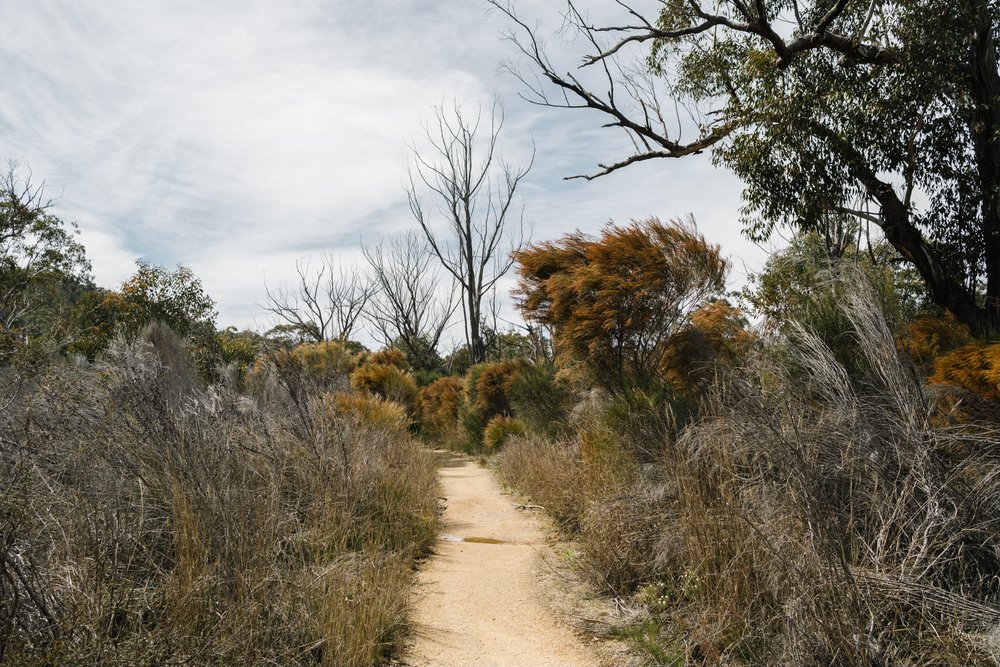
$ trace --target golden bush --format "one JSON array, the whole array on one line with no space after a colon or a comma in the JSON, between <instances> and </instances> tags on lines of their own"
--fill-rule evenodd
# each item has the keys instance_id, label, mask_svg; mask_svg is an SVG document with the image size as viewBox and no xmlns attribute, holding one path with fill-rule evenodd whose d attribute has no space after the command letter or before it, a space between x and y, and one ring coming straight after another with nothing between
<instances>
[{"instance_id":1,"label":"golden bush","mask_svg":"<svg viewBox=\"0 0 1000 667\"><path fill-rule=\"evenodd\" d=\"M403 406L375 394L358 392L339 392L324 396L324 405L331 416L349 419L362 428L379 429L401 434L406 432L410 424L410 420Z\"/></svg>"},{"instance_id":2,"label":"golden bush","mask_svg":"<svg viewBox=\"0 0 1000 667\"><path fill-rule=\"evenodd\" d=\"M454 377L443 377L420 390L419 398L421 430L426 437L437 438L444 438L457 431L460 414L464 403L464 387L461 379Z\"/></svg>"},{"instance_id":3,"label":"golden bush","mask_svg":"<svg viewBox=\"0 0 1000 667\"><path fill-rule=\"evenodd\" d=\"M935 361L942 355L970 343L972 338L967 327L958 323L951 315L944 316L923 316L907 324L897 337L897 348L908 355L926 376L934 373Z\"/></svg>"},{"instance_id":4,"label":"golden bush","mask_svg":"<svg viewBox=\"0 0 1000 667\"><path fill-rule=\"evenodd\" d=\"M933 375L929 378L932 384L952 386L995 404L1000 404L1000 343L977 341L958 348L940 356L935 361Z\"/></svg>"},{"instance_id":5,"label":"golden bush","mask_svg":"<svg viewBox=\"0 0 1000 667\"><path fill-rule=\"evenodd\" d=\"M485 449L489 452L496 452L503 448L504 445L513 438L525 435L525 429L521 422L514 418L502 415L493 417L487 424L483 436L483 442Z\"/></svg>"},{"instance_id":6,"label":"golden bush","mask_svg":"<svg viewBox=\"0 0 1000 667\"><path fill-rule=\"evenodd\" d=\"M405 353L401 350L397 348L385 348L369 355L365 363L372 364L384 364L394 366L403 371L410 371L411 367Z\"/></svg>"},{"instance_id":7,"label":"golden bush","mask_svg":"<svg viewBox=\"0 0 1000 667\"><path fill-rule=\"evenodd\" d=\"M419 398L417 385L411 376L394 365L377 363L366 363L354 371L351 376L351 385L360 391L364 391L401 404L412 414L416 413Z\"/></svg>"}]
</instances>

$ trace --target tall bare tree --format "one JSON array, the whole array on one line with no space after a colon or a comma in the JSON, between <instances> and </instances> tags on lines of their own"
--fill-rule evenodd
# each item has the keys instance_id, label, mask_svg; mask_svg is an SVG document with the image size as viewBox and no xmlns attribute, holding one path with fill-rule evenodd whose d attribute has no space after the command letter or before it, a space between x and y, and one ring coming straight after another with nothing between
<instances>
[{"instance_id":1,"label":"tall bare tree","mask_svg":"<svg viewBox=\"0 0 1000 667\"><path fill-rule=\"evenodd\" d=\"M414 163L408 192L410 207L425 236L434 255L460 287L465 335L473 363L484 361L486 352L483 337L484 301L495 287L497 282L511 267L510 253L521 246L523 239L523 210L515 206L515 196L518 186L530 170L533 159L523 166L506 163L497 154L497 146L504 119L500 107L495 104L489 115L488 127L484 126L482 109L474 117L467 117L456 104L450 111L438 107L433 121L424 125L428 149L414 148ZM431 209L426 206L422 193L434 201Z\"/></svg>"},{"instance_id":2,"label":"tall bare tree","mask_svg":"<svg viewBox=\"0 0 1000 667\"><path fill-rule=\"evenodd\" d=\"M374 292L368 310L368 316L384 345L399 343L411 358L411 362L418 366L426 355L435 355L442 335L455 309L454 289L442 289L440 271L435 265L435 260L426 241L419 233L411 232L383 240L380 245L362 249L371 268Z\"/></svg>"},{"instance_id":3,"label":"tall bare tree","mask_svg":"<svg viewBox=\"0 0 1000 667\"><path fill-rule=\"evenodd\" d=\"M296 262L297 282L292 286L280 286L273 289L265 285L268 302L263 308L294 329L306 339L318 342L334 339L348 340L357 327L374 290L373 283L354 267L347 268L331 255L325 255L318 269L312 270L310 260L300 260Z\"/></svg>"}]
</instances>

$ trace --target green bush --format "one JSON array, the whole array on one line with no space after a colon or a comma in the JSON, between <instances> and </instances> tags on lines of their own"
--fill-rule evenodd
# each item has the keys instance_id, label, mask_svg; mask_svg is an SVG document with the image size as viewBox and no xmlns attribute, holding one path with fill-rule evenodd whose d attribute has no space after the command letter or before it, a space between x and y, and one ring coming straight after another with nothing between
<instances>
[{"instance_id":1,"label":"green bush","mask_svg":"<svg viewBox=\"0 0 1000 667\"><path fill-rule=\"evenodd\" d=\"M536 364L527 367L513 379L509 393L509 401L515 415L532 432L552 437L556 436L568 427L567 419L575 401L575 396L567 383L557 379L554 366L543 364Z\"/></svg>"}]
</instances>

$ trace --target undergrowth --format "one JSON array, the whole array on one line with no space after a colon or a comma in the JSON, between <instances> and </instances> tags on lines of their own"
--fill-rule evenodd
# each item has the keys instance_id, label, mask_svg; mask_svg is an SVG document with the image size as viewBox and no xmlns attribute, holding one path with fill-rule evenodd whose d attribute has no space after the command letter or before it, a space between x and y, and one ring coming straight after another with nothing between
<instances>
[{"instance_id":1,"label":"undergrowth","mask_svg":"<svg viewBox=\"0 0 1000 667\"><path fill-rule=\"evenodd\" d=\"M996 665L1000 660L1000 476L1000 434L982 422L972 427L941 419L937 389L925 385L897 349L895 340L869 295L859 288L846 291L841 307L856 342L854 368L847 368L806 325L792 329L788 337L770 341L736 368L720 369L695 415L671 432L642 424L671 424L669 403L623 408L620 397L607 399L574 416L575 432L553 440L536 435L510 441L499 457L503 480L541 503L585 548L585 567L595 581L615 596L644 606L650 621L631 629L655 662L671 664L796 665Z\"/></svg>"},{"instance_id":2,"label":"undergrowth","mask_svg":"<svg viewBox=\"0 0 1000 667\"><path fill-rule=\"evenodd\" d=\"M399 642L414 558L426 551L436 529L434 461L411 440L404 409L375 397L330 395L291 359L281 368L259 364L241 389L233 376L213 386L201 386L178 339L156 331L132 342L117 340L97 362L54 362L12 382L0 418L0 664L22 667L49 665L375 665L385 660ZM343 390L344 378L332 382Z\"/></svg>"}]
</instances>

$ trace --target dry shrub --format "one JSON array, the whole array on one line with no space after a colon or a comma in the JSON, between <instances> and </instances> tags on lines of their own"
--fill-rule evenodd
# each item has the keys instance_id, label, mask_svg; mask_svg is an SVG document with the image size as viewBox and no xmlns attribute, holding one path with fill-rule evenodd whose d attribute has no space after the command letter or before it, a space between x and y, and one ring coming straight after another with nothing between
<instances>
[{"instance_id":1,"label":"dry shrub","mask_svg":"<svg viewBox=\"0 0 1000 667\"><path fill-rule=\"evenodd\" d=\"M333 376L349 376L358 365L360 355L355 352L344 342L336 340L314 343L301 344L295 348L295 352L300 355L305 369L312 375L318 378Z\"/></svg>"},{"instance_id":2,"label":"dry shrub","mask_svg":"<svg viewBox=\"0 0 1000 667\"><path fill-rule=\"evenodd\" d=\"M405 434L410 424L410 420L403 406L373 394L363 394L355 392L340 392L323 396L324 407L336 418L348 419L360 428L386 431L401 436Z\"/></svg>"},{"instance_id":3,"label":"dry shrub","mask_svg":"<svg viewBox=\"0 0 1000 667\"><path fill-rule=\"evenodd\" d=\"M641 585L657 578L660 568L655 559L655 548L664 522L662 486L635 484L636 471L626 464L621 466L624 456L607 453L598 459L582 456L579 437L576 442L546 440L537 436L511 438L499 456L499 471L504 481L541 504L559 525L575 534L583 546L587 570L597 583L615 596L623 596Z\"/></svg>"},{"instance_id":4,"label":"dry shrub","mask_svg":"<svg viewBox=\"0 0 1000 667\"><path fill-rule=\"evenodd\" d=\"M377 395L404 405L410 414L416 414L418 399L418 389L411 375L394 365L377 363L366 363L351 374L351 384L355 389Z\"/></svg>"},{"instance_id":5,"label":"dry shrub","mask_svg":"<svg viewBox=\"0 0 1000 667\"><path fill-rule=\"evenodd\" d=\"M680 580L697 584L677 600L670 619L685 628L691 645L712 662L744 661L794 665L847 664L995 664L997 655L981 633L1000 622L1000 593L993 575L1000 564L1000 490L992 455L951 456L963 434L936 428L929 419L931 402L897 354L893 337L861 285L850 288L843 310L860 342L858 362L878 385L861 394L827 346L800 328L782 363L762 358L751 372L720 385L702 423L687 429L666 466L675 485L677 510L658 553L667 571L680 572ZM976 436L1000 444L996 433Z\"/></svg>"},{"instance_id":6,"label":"dry shrub","mask_svg":"<svg viewBox=\"0 0 1000 667\"><path fill-rule=\"evenodd\" d=\"M284 664L371 665L382 663L397 640L414 558L425 551L433 536L435 517L434 462L399 428L398 407L391 420L381 405L353 403L311 394L303 398L301 413L278 379L259 378L266 389L255 399L226 386L188 386L160 361L164 348L142 341L113 343L98 364L53 365L22 381L19 397L0 414L0 665Z\"/></svg>"},{"instance_id":7,"label":"dry shrub","mask_svg":"<svg viewBox=\"0 0 1000 667\"><path fill-rule=\"evenodd\" d=\"M276 368L297 367L312 383L328 386L335 384L352 373L358 366L360 356L350 349L342 341L327 341L316 343L305 343L289 349L279 349L258 358L254 365L254 371L265 373Z\"/></svg>"},{"instance_id":8,"label":"dry shrub","mask_svg":"<svg viewBox=\"0 0 1000 667\"><path fill-rule=\"evenodd\" d=\"M394 366L402 371L407 372L411 370L410 364L404 350L392 347L388 347L368 355L365 363L374 364L384 364Z\"/></svg>"},{"instance_id":9,"label":"dry shrub","mask_svg":"<svg viewBox=\"0 0 1000 667\"><path fill-rule=\"evenodd\" d=\"M498 468L504 482L525 494L544 506L551 517L568 530L579 529L587 498L585 476L576 444L567 442L555 442L535 436L513 439L499 455Z\"/></svg>"},{"instance_id":10,"label":"dry shrub","mask_svg":"<svg viewBox=\"0 0 1000 667\"><path fill-rule=\"evenodd\" d=\"M420 430L423 437L435 444L440 444L455 447L459 438L460 416L465 401L464 384L461 379L453 377L443 377L421 389L419 397L420 413Z\"/></svg>"},{"instance_id":11,"label":"dry shrub","mask_svg":"<svg viewBox=\"0 0 1000 667\"><path fill-rule=\"evenodd\" d=\"M484 431L483 441L484 447L487 452L499 452L507 442L513 438L522 436L526 433L523 424L515 418L506 416L496 416L489 421Z\"/></svg>"}]
</instances>

